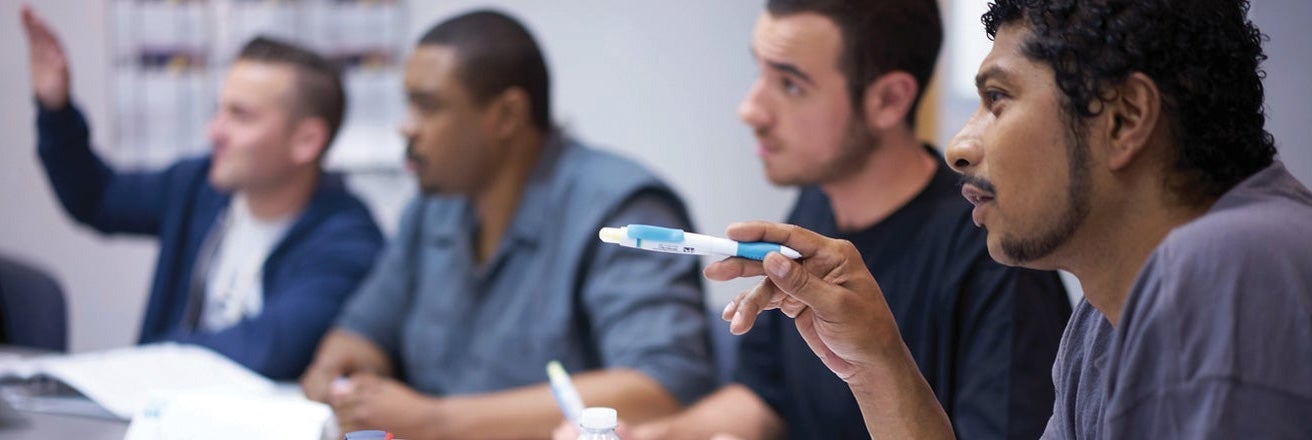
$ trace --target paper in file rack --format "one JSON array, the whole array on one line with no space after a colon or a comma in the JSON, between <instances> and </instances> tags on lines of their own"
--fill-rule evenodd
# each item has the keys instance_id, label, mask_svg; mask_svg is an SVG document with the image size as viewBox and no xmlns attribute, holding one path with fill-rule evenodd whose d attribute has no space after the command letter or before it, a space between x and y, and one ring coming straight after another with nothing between
<instances>
[{"instance_id":1,"label":"paper in file rack","mask_svg":"<svg viewBox=\"0 0 1312 440\"><path fill-rule=\"evenodd\" d=\"M163 343L73 355L54 355L26 358L0 358L0 377L33 378L43 376L54 379L78 391L119 418L127 420L154 399L164 396L179 394L215 392L230 394L269 395L275 393L275 383L213 351L199 346Z\"/></svg>"}]
</instances>

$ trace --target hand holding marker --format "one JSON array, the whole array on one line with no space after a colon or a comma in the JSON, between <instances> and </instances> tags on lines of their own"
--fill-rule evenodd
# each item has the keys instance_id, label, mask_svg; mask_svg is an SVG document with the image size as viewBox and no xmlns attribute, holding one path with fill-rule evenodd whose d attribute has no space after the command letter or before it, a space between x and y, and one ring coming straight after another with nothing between
<instances>
[{"instance_id":1,"label":"hand holding marker","mask_svg":"<svg viewBox=\"0 0 1312 440\"><path fill-rule=\"evenodd\" d=\"M801 257L799 252L776 243L760 242L739 242L728 239L687 232L677 229L633 224L617 228L608 227L602 228L599 232L600 239L605 242L652 251L696 255L720 255L741 257L760 261L770 252L778 252L789 259L796 259Z\"/></svg>"}]
</instances>

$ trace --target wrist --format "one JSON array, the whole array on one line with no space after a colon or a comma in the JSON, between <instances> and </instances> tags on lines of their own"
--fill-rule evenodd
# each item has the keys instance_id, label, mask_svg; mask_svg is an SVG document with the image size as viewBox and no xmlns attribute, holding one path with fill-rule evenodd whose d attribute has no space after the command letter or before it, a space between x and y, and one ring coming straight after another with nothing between
<instances>
[{"instance_id":1,"label":"wrist","mask_svg":"<svg viewBox=\"0 0 1312 440\"><path fill-rule=\"evenodd\" d=\"M909 376L919 377L920 373L915 360L901 339L895 335L896 341L892 342L882 341L876 342L876 346L871 359L859 366L845 380L854 393L878 392L880 388L887 389L890 382L895 382Z\"/></svg>"},{"instance_id":2,"label":"wrist","mask_svg":"<svg viewBox=\"0 0 1312 440\"><path fill-rule=\"evenodd\" d=\"M424 429L420 430L424 433L423 438L464 438L454 431L447 421L451 419L451 414L456 408L448 399L437 397L424 396L425 403L424 410L419 412L421 418L415 422Z\"/></svg>"}]
</instances>

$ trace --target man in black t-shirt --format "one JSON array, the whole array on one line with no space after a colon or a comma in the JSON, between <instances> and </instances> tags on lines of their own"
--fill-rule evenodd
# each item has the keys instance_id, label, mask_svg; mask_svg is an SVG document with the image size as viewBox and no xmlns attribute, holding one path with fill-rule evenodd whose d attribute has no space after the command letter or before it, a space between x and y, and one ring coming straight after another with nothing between
<instances>
[{"instance_id":1,"label":"man in black t-shirt","mask_svg":"<svg viewBox=\"0 0 1312 440\"><path fill-rule=\"evenodd\" d=\"M1004 267L988 258L984 233L971 223L971 205L961 198L957 180L936 151L917 141L912 127L916 104L933 70L941 40L940 16L934 0L875 1L771 1L756 25L752 47L762 72L738 111L755 132L765 172L772 183L802 187L788 222L853 242L884 289L890 307L900 326L900 333L958 432L963 438L1036 438L1050 415L1054 391L1044 372L1049 371L1071 306L1056 274ZM718 433L744 438L833 439L869 438L860 411L847 384L828 369L802 339L790 319L773 310L757 316L753 331L742 338L734 381L679 415L631 429L627 438L704 439ZM737 300L724 310L735 332L741 333L753 317L735 315Z\"/></svg>"}]
</instances>

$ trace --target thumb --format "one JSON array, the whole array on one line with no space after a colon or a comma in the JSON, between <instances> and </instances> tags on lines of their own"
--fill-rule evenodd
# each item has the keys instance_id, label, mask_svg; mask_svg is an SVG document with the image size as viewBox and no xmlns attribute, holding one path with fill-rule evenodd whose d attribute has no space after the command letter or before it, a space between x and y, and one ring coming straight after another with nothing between
<instances>
[{"instance_id":1,"label":"thumb","mask_svg":"<svg viewBox=\"0 0 1312 440\"><path fill-rule=\"evenodd\" d=\"M836 296L827 292L835 287L820 279L806 270L796 261L788 258L776 252L771 252L766 257L764 261L767 276L779 290L810 307L825 310L825 305Z\"/></svg>"}]
</instances>

